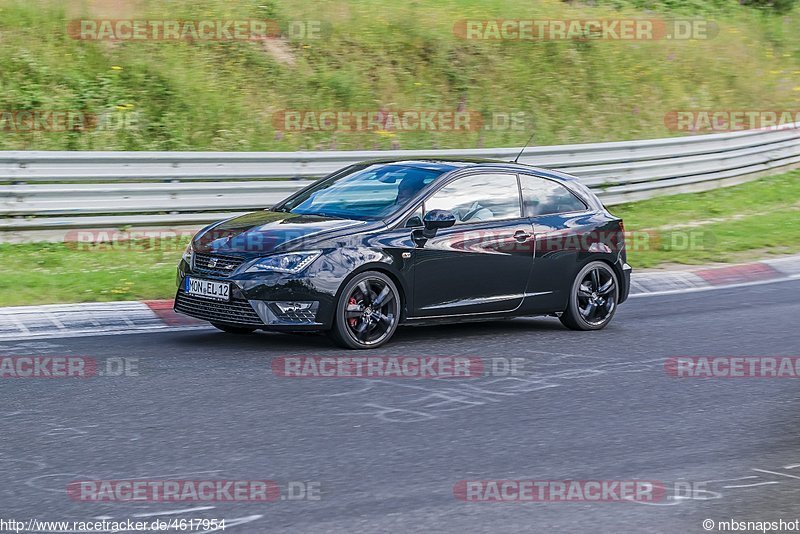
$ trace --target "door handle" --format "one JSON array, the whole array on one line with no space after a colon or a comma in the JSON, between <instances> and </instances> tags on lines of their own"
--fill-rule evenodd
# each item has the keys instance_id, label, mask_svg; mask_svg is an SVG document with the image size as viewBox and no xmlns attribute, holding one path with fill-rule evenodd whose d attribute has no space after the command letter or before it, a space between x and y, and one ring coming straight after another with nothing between
<instances>
[{"instance_id":1,"label":"door handle","mask_svg":"<svg viewBox=\"0 0 800 534\"><path fill-rule=\"evenodd\" d=\"M533 236L529 233L523 230L518 230L514 235L514 239L520 242L523 242L529 239L529 238Z\"/></svg>"}]
</instances>

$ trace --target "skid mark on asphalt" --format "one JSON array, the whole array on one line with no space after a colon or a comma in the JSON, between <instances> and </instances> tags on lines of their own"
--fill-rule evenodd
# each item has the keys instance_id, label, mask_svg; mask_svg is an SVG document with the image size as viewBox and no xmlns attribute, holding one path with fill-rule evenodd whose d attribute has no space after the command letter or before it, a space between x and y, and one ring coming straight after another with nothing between
<instances>
[{"instance_id":1,"label":"skid mark on asphalt","mask_svg":"<svg viewBox=\"0 0 800 534\"><path fill-rule=\"evenodd\" d=\"M23 353L29 354L34 353L38 355L72 352L68 350L64 350L64 345L55 344L48 342L35 342L22 342L11 344L0 344L0 355L15 355Z\"/></svg>"},{"instance_id":2,"label":"skid mark on asphalt","mask_svg":"<svg viewBox=\"0 0 800 534\"><path fill-rule=\"evenodd\" d=\"M493 378L482 380L456 381L452 379L439 379L419 381L359 379L360 386L350 391L321 395L325 398L336 399L355 406L349 411L333 413L332 415L346 417L374 417L384 422L397 423L410 423L434 420L450 413L492 404L502 403L520 395L529 394L570 384L571 380L581 380L616 373L633 373L650 372L664 366L664 360L659 358L644 361L628 362L623 361L570 369L549 373L522 373L516 376ZM555 356L547 363L536 362L537 366L551 366L573 358L588 358L584 356L548 353Z\"/></svg>"},{"instance_id":3,"label":"skid mark on asphalt","mask_svg":"<svg viewBox=\"0 0 800 534\"><path fill-rule=\"evenodd\" d=\"M70 424L65 418L56 415L27 410L14 412L18 416L24 415L30 417L21 429L16 423L11 430L19 437L24 434L26 440L33 445L61 444L65 441L83 440L92 445L104 442L134 442L141 439L141 434L128 428L118 429L108 425L90 424Z\"/></svg>"},{"instance_id":4,"label":"skid mark on asphalt","mask_svg":"<svg viewBox=\"0 0 800 534\"><path fill-rule=\"evenodd\" d=\"M670 482L663 480L657 484L663 485L664 495L662 499L653 501L643 500L634 496L624 496L623 499L637 504L648 506L675 506L700 501L708 501L719 500L737 493L723 490L748 490L748 496L752 496L756 492L764 494L775 486L793 484L800 488L800 482L794 482L790 479L800 480L800 476L777 471L758 468L752 468L748 471L761 473L757 475L749 475L730 478L699 480L683 478ZM515 477L516 480L542 480L539 475L528 476L524 475ZM651 473L638 477L634 477L635 480L650 481L655 480ZM787 465L776 469L789 470L800 466L800 465ZM582 477L575 477L570 480L576 480ZM759 488L759 490L750 490L750 488ZM773 475L765 477L764 474ZM739 484L730 484L735 482Z\"/></svg>"},{"instance_id":5,"label":"skid mark on asphalt","mask_svg":"<svg viewBox=\"0 0 800 534\"><path fill-rule=\"evenodd\" d=\"M102 480L105 478L96 474L91 475L76 473L51 473L32 477L24 481L24 484L34 489L47 492L67 494L67 488L68 484L76 480ZM219 469L218 470L196 471L185 473L174 473L167 475L145 475L130 477L121 477L117 474L110 474L110 479L169 479L172 477L180 477L202 475L220 476L223 470ZM40 482L47 479L61 479L61 482L51 482L53 487L48 487L50 484Z\"/></svg>"},{"instance_id":6,"label":"skid mark on asphalt","mask_svg":"<svg viewBox=\"0 0 800 534\"><path fill-rule=\"evenodd\" d=\"M103 480L103 475L76 473L52 472L53 466L42 460L31 460L0 456L0 471L3 475L3 485L8 488L17 485L24 485L37 491L62 494L67 498L67 485L76 480ZM214 506L200 506L182 509L165 509L156 504L137 503L131 506L136 512L130 515L116 516L122 522L130 517L141 518L170 516L174 519L194 520L209 519L207 511L217 520L224 520L225 527L210 528L203 530L191 530L197 533L209 533L228 529L232 527L256 521L262 518L261 514L227 518ZM105 477L108 479L158 479L189 478L197 476L212 476L221 477L224 470L210 470L172 473L165 475L138 475L130 477L122 477L117 473ZM115 516L110 514L95 515L95 519L113 520ZM111 532L113 531L94 530L91 532Z\"/></svg>"},{"instance_id":7,"label":"skid mark on asphalt","mask_svg":"<svg viewBox=\"0 0 800 534\"><path fill-rule=\"evenodd\" d=\"M177 510L173 510L160 512L146 513L141 513L133 514L132 517L152 517L164 515L172 515L193 512L214 509L214 506L203 506L189 509Z\"/></svg>"},{"instance_id":8,"label":"skid mark on asphalt","mask_svg":"<svg viewBox=\"0 0 800 534\"><path fill-rule=\"evenodd\" d=\"M538 354L548 356L555 356L555 358L551 358L550 361L536 361L537 365L546 365L548 366L560 364L569 359L584 359L608 361L608 357L602 356L580 355L548 351L544 351L531 349L523 349L522 352L534 354Z\"/></svg>"},{"instance_id":9,"label":"skid mark on asphalt","mask_svg":"<svg viewBox=\"0 0 800 534\"><path fill-rule=\"evenodd\" d=\"M698 481L691 481L691 488L684 494L668 494L663 502L648 502L637 500L631 500L639 504L651 506L674 506L693 501L703 501L721 499L732 492L722 492L722 490L758 488L767 491L772 487L778 485L784 485L788 482L791 483L791 479L800 480L800 476L777 471L751 467L750 471L761 473L758 475L752 475L735 478ZM747 484L729 484L718 487L721 483L739 482L747 479ZM796 465L787 465L777 469L789 470L800 466ZM783 477L778 480L774 480L775 477ZM765 477L764 474L773 476Z\"/></svg>"}]
</instances>

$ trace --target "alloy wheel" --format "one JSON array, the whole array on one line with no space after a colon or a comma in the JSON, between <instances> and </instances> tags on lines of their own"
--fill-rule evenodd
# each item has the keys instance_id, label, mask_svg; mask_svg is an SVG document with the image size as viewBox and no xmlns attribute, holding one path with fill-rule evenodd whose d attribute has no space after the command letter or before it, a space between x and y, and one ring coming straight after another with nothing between
<instances>
[{"instance_id":1,"label":"alloy wheel","mask_svg":"<svg viewBox=\"0 0 800 534\"><path fill-rule=\"evenodd\" d=\"M591 325L600 325L613 314L616 304L616 281L612 273L607 269L596 267L585 273L577 289L578 310L584 320Z\"/></svg>"},{"instance_id":2,"label":"alloy wheel","mask_svg":"<svg viewBox=\"0 0 800 534\"><path fill-rule=\"evenodd\" d=\"M343 317L347 332L354 342L360 345L369 346L380 344L393 333L398 316L399 304L395 289L379 276L362 278L351 290L347 298Z\"/></svg>"}]
</instances>

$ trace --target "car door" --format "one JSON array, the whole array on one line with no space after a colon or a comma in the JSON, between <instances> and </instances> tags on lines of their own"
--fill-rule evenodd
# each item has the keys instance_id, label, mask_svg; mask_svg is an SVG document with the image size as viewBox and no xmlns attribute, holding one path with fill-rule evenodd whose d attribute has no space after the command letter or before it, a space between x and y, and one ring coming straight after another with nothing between
<instances>
[{"instance_id":1,"label":"car door","mask_svg":"<svg viewBox=\"0 0 800 534\"><path fill-rule=\"evenodd\" d=\"M592 210L566 187L553 180L544 177L519 174L525 212L533 226L535 237L535 252L534 267L525 293L532 296L526 304L526 311L550 311L561 308L578 268L590 253L589 245L596 240L594 234L597 224Z\"/></svg>"},{"instance_id":2,"label":"car door","mask_svg":"<svg viewBox=\"0 0 800 534\"><path fill-rule=\"evenodd\" d=\"M423 204L424 213L436 209L452 211L456 217L456 224L449 228L438 230L435 235L418 240L416 248L412 251L414 270L414 317L429 317L511 311L520 305L533 262L533 231L531 223L523 216L518 179L514 173L478 173L460 177L448 183L430 196ZM414 230L419 236L422 230Z\"/></svg>"}]
</instances>

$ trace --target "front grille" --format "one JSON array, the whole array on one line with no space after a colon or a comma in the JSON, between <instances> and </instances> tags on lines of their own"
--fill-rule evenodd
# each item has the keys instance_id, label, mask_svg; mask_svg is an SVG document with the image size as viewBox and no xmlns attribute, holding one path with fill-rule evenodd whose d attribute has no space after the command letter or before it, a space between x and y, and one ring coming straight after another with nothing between
<instances>
[{"instance_id":1,"label":"front grille","mask_svg":"<svg viewBox=\"0 0 800 534\"><path fill-rule=\"evenodd\" d=\"M175 310L190 316L207 321L237 325L264 326L264 324L247 300L241 299L233 299L228 302L213 301L189 295L180 290L176 297Z\"/></svg>"},{"instance_id":2,"label":"front grille","mask_svg":"<svg viewBox=\"0 0 800 534\"><path fill-rule=\"evenodd\" d=\"M202 253L194 253L194 264L192 269L192 273L216 276L228 276L243 263L244 259L239 257L216 254Z\"/></svg>"},{"instance_id":3,"label":"front grille","mask_svg":"<svg viewBox=\"0 0 800 534\"><path fill-rule=\"evenodd\" d=\"M289 311L285 313L275 312L276 317L282 321L302 323L314 323L316 319L316 314L310 310L304 310L302 311Z\"/></svg>"}]
</instances>

